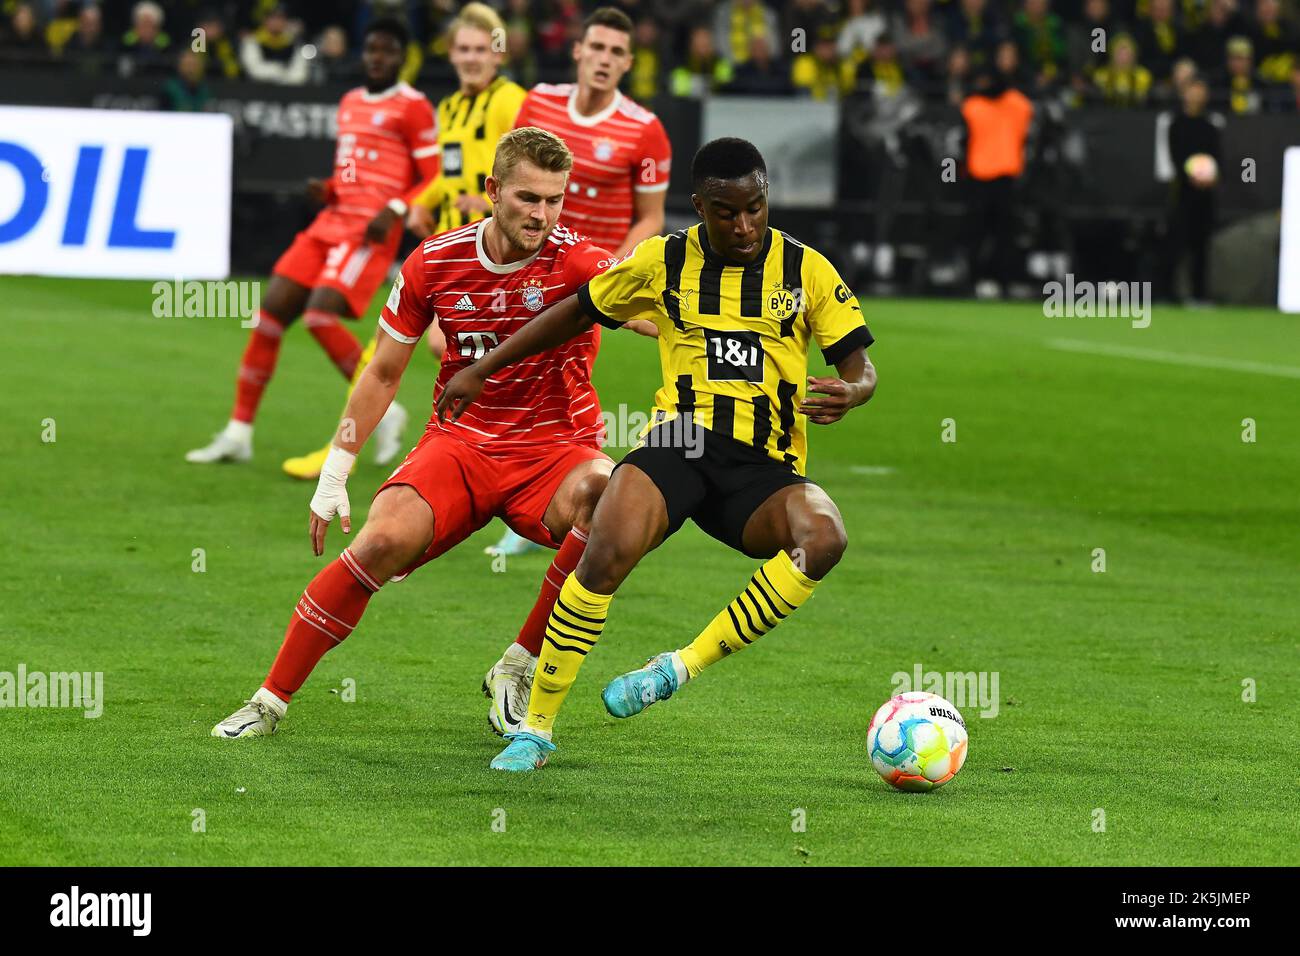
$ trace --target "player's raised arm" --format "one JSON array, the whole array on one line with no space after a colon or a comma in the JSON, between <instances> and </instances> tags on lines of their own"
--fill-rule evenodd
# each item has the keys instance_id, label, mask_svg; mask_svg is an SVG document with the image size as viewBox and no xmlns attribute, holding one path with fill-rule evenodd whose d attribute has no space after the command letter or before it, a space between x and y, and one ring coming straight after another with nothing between
<instances>
[{"instance_id":1,"label":"player's raised arm","mask_svg":"<svg viewBox=\"0 0 1300 956\"><path fill-rule=\"evenodd\" d=\"M454 422L478 396L488 378L502 368L528 357L560 345L589 329L594 323L579 303L579 295L571 295L547 309L477 361L458 372L446 384L435 407L440 421L445 421L448 414Z\"/></svg>"}]
</instances>

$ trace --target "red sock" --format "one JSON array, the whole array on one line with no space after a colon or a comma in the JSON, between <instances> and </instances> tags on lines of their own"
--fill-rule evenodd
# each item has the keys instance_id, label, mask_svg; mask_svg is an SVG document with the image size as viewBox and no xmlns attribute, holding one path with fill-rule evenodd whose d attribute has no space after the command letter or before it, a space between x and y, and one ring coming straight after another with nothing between
<instances>
[{"instance_id":1,"label":"red sock","mask_svg":"<svg viewBox=\"0 0 1300 956\"><path fill-rule=\"evenodd\" d=\"M302 685L323 655L346 638L356 626L372 594L378 590L380 584L359 565L348 548L314 577L303 593L290 620L284 641L262 686L287 702Z\"/></svg>"},{"instance_id":2,"label":"red sock","mask_svg":"<svg viewBox=\"0 0 1300 956\"><path fill-rule=\"evenodd\" d=\"M237 421L249 423L253 422L265 388L274 371L285 327L279 320L260 309L257 314L257 322L251 333L240 365L236 386L236 398L231 418Z\"/></svg>"},{"instance_id":3,"label":"red sock","mask_svg":"<svg viewBox=\"0 0 1300 956\"><path fill-rule=\"evenodd\" d=\"M537 600L515 641L535 656L540 653L546 625L564 582L576 567L587 544L587 534L574 526L565 538L555 558L545 574Z\"/></svg>"},{"instance_id":4,"label":"red sock","mask_svg":"<svg viewBox=\"0 0 1300 956\"><path fill-rule=\"evenodd\" d=\"M313 336L326 352L345 378L351 379L362 353L362 346L353 333L343 325L338 316L332 313L319 310L308 310L304 315L304 323Z\"/></svg>"}]
</instances>

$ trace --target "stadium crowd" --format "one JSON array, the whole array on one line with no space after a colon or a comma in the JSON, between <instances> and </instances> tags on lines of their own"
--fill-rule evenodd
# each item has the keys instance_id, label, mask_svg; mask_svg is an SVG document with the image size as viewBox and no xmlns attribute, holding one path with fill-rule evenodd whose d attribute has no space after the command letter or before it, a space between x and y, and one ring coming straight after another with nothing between
<instances>
[{"instance_id":1,"label":"stadium crowd","mask_svg":"<svg viewBox=\"0 0 1300 956\"><path fill-rule=\"evenodd\" d=\"M906 90L932 100L960 103L972 85L989 76L1034 98L1057 97L1068 105L1103 104L1120 109L1173 103L1193 77L1206 81L1213 104L1237 114L1300 111L1300 32L1293 0L924 0L602 0L495 0L506 24L506 73L523 85L570 78L570 47L585 13L598 4L621 7L635 22L635 64L627 79L628 93L644 102L661 93L701 97L712 93L800 95L823 100L858 91L891 98ZM358 77L357 39L370 17L394 12L408 23L414 36L403 77L430 82L451 78L445 28L461 5L455 0L303 0L289 4L265 0L151 0L136 3L88 0L1 0L0 63L48 64L123 75L168 74L168 99L176 109L203 109L208 97L206 78L244 78L279 84L350 82Z\"/></svg>"}]
</instances>

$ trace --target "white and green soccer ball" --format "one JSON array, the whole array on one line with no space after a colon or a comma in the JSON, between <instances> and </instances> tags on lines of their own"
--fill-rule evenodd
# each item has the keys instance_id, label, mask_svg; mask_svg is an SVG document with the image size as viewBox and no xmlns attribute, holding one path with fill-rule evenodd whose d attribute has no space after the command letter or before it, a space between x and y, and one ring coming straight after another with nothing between
<instances>
[{"instance_id":1,"label":"white and green soccer ball","mask_svg":"<svg viewBox=\"0 0 1300 956\"><path fill-rule=\"evenodd\" d=\"M908 791L929 791L944 785L956 775L964 763L967 752L967 734L964 721L955 707L944 698L930 693L917 691L899 694L878 709L868 728L867 746L872 765L886 782L898 789Z\"/></svg>"}]
</instances>

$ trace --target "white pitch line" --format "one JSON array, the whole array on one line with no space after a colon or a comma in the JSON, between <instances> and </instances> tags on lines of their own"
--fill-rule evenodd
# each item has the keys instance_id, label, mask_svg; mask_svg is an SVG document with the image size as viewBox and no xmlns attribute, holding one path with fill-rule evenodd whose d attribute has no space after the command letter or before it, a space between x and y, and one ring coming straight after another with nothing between
<instances>
[{"instance_id":1,"label":"white pitch line","mask_svg":"<svg viewBox=\"0 0 1300 956\"><path fill-rule=\"evenodd\" d=\"M1267 363L1122 346L1067 339L1050 339L1045 344L1050 348L1063 351L1143 360L1176 365L1260 374L1287 378L1300 379L1300 367L1277 365Z\"/></svg>"},{"instance_id":2,"label":"white pitch line","mask_svg":"<svg viewBox=\"0 0 1300 956\"><path fill-rule=\"evenodd\" d=\"M856 474L877 476L893 474L896 470L889 466L871 466L855 465L850 467L851 472Z\"/></svg>"}]
</instances>

